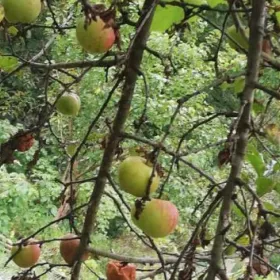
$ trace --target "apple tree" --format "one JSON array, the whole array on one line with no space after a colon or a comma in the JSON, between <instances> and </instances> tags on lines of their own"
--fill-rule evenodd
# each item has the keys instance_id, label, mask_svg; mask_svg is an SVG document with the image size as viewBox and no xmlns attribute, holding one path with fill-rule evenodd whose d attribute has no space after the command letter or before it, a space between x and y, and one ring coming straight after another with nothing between
<instances>
[{"instance_id":1,"label":"apple tree","mask_svg":"<svg viewBox=\"0 0 280 280\"><path fill-rule=\"evenodd\" d=\"M261 0L109 1L94 3L88 0L68 1L2 0L0 12L1 26L0 82L1 126L0 144L1 214L0 223L3 227L0 239L9 254L5 266L14 263L21 268L12 279L43 279L59 268L70 280L87 279L164 279L255 279L268 276L273 278L278 272L279 224L279 156L280 132L279 109L280 63L279 59L280 2L276 0ZM121 236L126 242L127 248L118 247L119 252L102 248L99 236L117 243L113 236ZM238 276L233 275L232 264L238 258L240 267ZM50 247L58 254L47 253Z\"/></svg>"}]
</instances>

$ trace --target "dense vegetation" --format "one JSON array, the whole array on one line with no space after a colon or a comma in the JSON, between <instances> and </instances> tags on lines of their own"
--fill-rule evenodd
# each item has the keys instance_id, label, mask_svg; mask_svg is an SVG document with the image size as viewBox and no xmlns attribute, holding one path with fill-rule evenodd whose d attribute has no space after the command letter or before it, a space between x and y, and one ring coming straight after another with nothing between
<instances>
[{"instance_id":1,"label":"dense vegetation","mask_svg":"<svg viewBox=\"0 0 280 280\"><path fill-rule=\"evenodd\" d=\"M276 279L279 260L280 195L280 166L279 162L280 130L279 112L280 62L277 58L280 52L280 1L266 0L104 1L101 6L86 0L72 1L47 0L42 3L42 10L24 8L26 1L18 0L20 13L16 14L14 5L12 16L9 7L15 0L3 0L0 12L1 25L0 60L0 256L0 279L115 279L106 272L108 262L113 259L120 262L136 264L136 279L213 279L217 276L221 279ZM125 189L119 175L120 165L126 158L138 156L146 159L152 172L139 201ZM171 202L179 211L179 221L174 231L162 238L155 238L161 225L171 228L168 218L171 208L163 216L144 218L144 223L151 221L148 228L134 221L143 211L152 197ZM20 269L11 253L12 243L24 244L31 238L35 238L41 246L41 255L37 264ZM61 238L71 232L81 237L73 266L60 253ZM65 104L59 105L62 96L71 96L74 103L66 110ZM127 179L128 187L143 168L135 163L137 173ZM155 176L160 177L159 188L150 194ZM92 27L96 44L88 45ZM136 211L131 218L130 209L135 203ZM90 258L84 261L85 251L89 251Z\"/></svg>"}]
</instances>

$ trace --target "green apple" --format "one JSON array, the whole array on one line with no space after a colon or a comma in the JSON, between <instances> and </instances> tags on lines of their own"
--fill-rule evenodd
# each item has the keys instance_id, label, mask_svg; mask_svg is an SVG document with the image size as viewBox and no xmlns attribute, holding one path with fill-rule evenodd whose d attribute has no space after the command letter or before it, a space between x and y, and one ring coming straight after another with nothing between
<instances>
[{"instance_id":1,"label":"green apple","mask_svg":"<svg viewBox=\"0 0 280 280\"><path fill-rule=\"evenodd\" d=\"M16 255L13 257L13 261L20 267L23 268L27 268L32 266L36 264L40 256L41 250L39 244L29 244L32 242L36 242L36 240L35 239L31 239L21 246L17 245L13 246L11 250L11 255Z\"/></svg>"},{"instance_id":2,"label":"green apple","mask_svg":"<svg viewBox=\"0 0 280 280\"><path fill-rule=\"evenodd\" d=\"M135 205L132 207L131 214L133 223L138 227L146 234L151 237L157 238L164 237L172 233L175 229L178 223L179 217L179 213L175 205L168 201L164 200L157 199L153 199L145 203L144 208L138 215Z\"/></svg>"},{"instance_id":3,"label":"green apple","mask_svg":"<svg viewBox=\"0 0 280 280\"><path fill-rule=\"evenodd\" d=\"M73 265L77 251L78 248L80 243L80 240L77 235L70 233L63 237L60 243L60 253L65 262L70 265ZM82 258L83 261L87 260L89 256L89 252L85 252Z\"/></svg>"},{"instance_id":4,"label":"green apple","mask_svg":"<svg viewBox=\"0 0 280 280\"><path fill-rule=\"evenodd\" d=\"M4 6L5 17L9 22L14 23L31 23L36 20L39 15L41 11L41 0L3 0L2 2L3 8Z\"/></svg>"},{"instance_id":5,"label":"green apple","mask_svg":"<svg viewBox=\"0 0 280 280\"><path fill-rule=\"evenodd\" d=\"M238 31L234 25L233 25L227 29L227 33L230 37L231 38L238 43L238 45L232 41L230 39L229 41L229 45L234 49L238 51L240 50L240 46L239 48L240 45L243 49L248 50L249 46L249 43L247 39ZM249 35L249 29L246 29L245 32L248 37Z\"/></svg>"},{"instance_id":6,"label":"green apple","mask_svg":"<svg viewBox=\"0 0 280 280\"><path fill-rule=\"evenodd\" d=\"M92 20L89 25L85 26L85 18L78 19L76 29L76 34L78 42L82 46L84 50L90 53L103 53L107 51L112 47L114 43L116 38L115 33L112 27L106 26L106 24L101 18L97 16L96 21Z\"/></svg>"},{"instance_id":7,"label":"green apple","mask_svg":"<svg viewBox=\"0 0 280 280\"><path fill-rule=\"evenodd\" d=\"M66 93L59 98L56 104L56 109L61 113L65 115L67 115L76 116L79 112L81 104L79 96L73 93Z\"/></svg>"},{"instance_id":8,"label":"green apple","mask_svg":"<svg viewBox=\"0 0 280 280\"><path fill-rule=\"evenodd\" d=\"M141 197L145 196L147 186L153 170L152 166L147 165L147 161L143 158L138 156L130 156L123 161L120 165L118 175L120 186L120 188L126 192L131 194L137 197ZM155 172L150 188L150 193L153 193L158 188L160 179L156 172Z\"/></svg>"}]
</instances>

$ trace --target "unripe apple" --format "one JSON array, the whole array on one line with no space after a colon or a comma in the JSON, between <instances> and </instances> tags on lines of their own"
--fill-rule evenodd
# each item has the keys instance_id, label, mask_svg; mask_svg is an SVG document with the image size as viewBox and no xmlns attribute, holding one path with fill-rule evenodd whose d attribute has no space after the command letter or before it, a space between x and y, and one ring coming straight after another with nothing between
<instances>
[{"instance_id":1,"label":"unripe apple","mask_svg":"<svg viewBox=\"0 0 280 280\"><path fill-rule=\"evenodd\" d=\"M239 51L240 47L241 47L246 50L248 50L249 46L249 42L248 41L242 34L239 30L238 31L234 25L233 25L227 29L227 33L232 39L238 43L238 45L233 42L234 41L229 40L229 45L234 49L238 51ZM245 32L248 37L249 35L249 30L247 29L246 28Z\"/></svg>"},{"instance_id":2,"label":"unripe apple","mask_svg":"<svg viewBox=\"0 0 280 280\"><path fill-rule=\"evenodd\" d=\"M70 233L66 235L61 239L67 239L65 240L61 240L60 245L60 254L67 264L72 265L73 265L77 251L78 248L80 243L80 239L72 239L74 238L78 238L78 236L74 234ZM89 252L85 252L82 258L83 261L87 260L89 256Z\"/></svg>"},{"instance_id":3,"label":"unripe apple","mask_svg":"<svg viewBox=\"0 0 280 280\"><path fill-rule=\"evenodd\" d=\"M179 217L179 213L175 205L168 201L164 200L156 199L152 199L151 201L147 201L144 206L144 209L138 213L138 209L136 210L135 204L132 208L131 212L132 220L136 226L140 228L144 233L151 237L157 238L164 237L168 235L174 231L177 225Z\"/></svg>"},{"instance_id":4,"label":"unripe apple","mask_svg":"<svg viewBox=\"0 0 280 280\"><path fill-rule=\"evenodd\" d=\"M85 26L85 18L82 18L77 21L76 34L78 41L85 51L92 53L103 53L107 51L112 47L114 43L116 38L115 33L113 28L105 25L107 24L97 15L96 21L92 19L91 24Z\"/></svg>"},{"instance_id":5,"label":"unripe apple","mask_svg":"<svg viewBox=\"0 0 280 280\"><path fill-rule=\"evenodd\" d=\"M137 197L141 197L145 196L147 186L153 170L152 166L147 165L146 161L144 158L137 156L130 156L123 161L120 165L118 174L120 186L120 188L126 192L131 194ZM150 188L150 193L155 192L158 187L160 179L156 172L155 172Z\"/></svg>"},{"instance_id":6,"label":"unripe apple","mask_svg":"<svg viewBox=\"0 0 280 280\"><path fill-rule=\"evenodd\" d=\"M39 15L41 11L41 0L3 0L2 3L5 13L5 17L9 22L14 23L30 23L36 20L36 19Z\"/></svg>"},{"instance_id":7,"label":"unripe apple","mask_svg":"<svg viewBox=\"0 0 280 280\"><path fill-rule=\"evenodd\" d=\"M76 116L79 112L81 104L79 96L73 93L66 93L59 98L56 104L56 109L61 113L65 115L67 115Z\"/></svg>"},{"instance_id":8,"label":"unripe apple","mask_svg":"<svg viewBox=\"0 0 280 280\"><path fill-rule=\"evenodd\" d=\"M31 239L21 246L17 245L13 246L11 250L11 255L16 255L13 257L13 261L20 267L23 268L27 268L32 266L36 264L40 256L41 249L40 248L39 244L30 244L31 242L35 242L38 240L32 239Z\"/></svg>"}]
</instances>

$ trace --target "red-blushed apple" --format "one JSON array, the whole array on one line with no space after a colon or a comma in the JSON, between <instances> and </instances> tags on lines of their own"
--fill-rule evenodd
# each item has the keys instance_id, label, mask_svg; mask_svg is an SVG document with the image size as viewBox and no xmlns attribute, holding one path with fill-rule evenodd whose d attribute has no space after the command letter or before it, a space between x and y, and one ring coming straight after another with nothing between
<instances>
[{"instance_id":1,"label":"red-blushed apple","mask_svg":"<svg viewBox=\"0 0 280 280\"><path fill-rule=\"evenodd\" d=\"M118 175L119 180L120 188L126 192L131 194L137 197L141 197L145 196L148 183L151 176L153 168L147 164L147 162L144 158L137 156L130 156L125 159L119 166ZM153 193L157 189L159 185L160 179L156 171L155 173L150 187L150 193Z\"/></svg>"},{"instance_id":2,"label":"red-blushed apple","mask_svg":"<svg viewBox=\"0 0 280 280\"><path fill-rule=\"evenodd\" d=\"M114 29L106 24L98 15L95 20L91 20L90 24L85 26L85 18L81 18L77 20L76 34L78 42L82 46L84 50L90 53L103 53L109 50L113 45L115 41L116 37Z\"/></svg>"},{"instance_id":3,"label":"red-blushed apple","mask_svg":"<svg viewBox=\"0 0 280 280\"><path fill-rule=\"evenodd\" d=\"M22 268L27 268L32 266L36 264L40 256L41 250L40 245L38 244L31 244L29 243L36 242L38 241L34 239L30 239L22 245L14 245L11 250L11 255L14 255L13 260L15 264ZM20 242L21 241L17 242L20 243Z\"/></svg>"},{"instance_id":4,"label":"red-blushed apple","mask_svg":"<svg viewBox=\"0 0 280 280\"><path fill-rule=\"evenodd\" d=\"M41 11L41 0L3 0L2 2L3 8L4 6L5 17L9 22L14 23L30 23L36 20L39 15Z\"/></svg>"},{"instance_id":5,"label":"red-blushed apple","mask_svg":"<svg viewBox=\"0 0 280 280\"><path fill-rule=\"evenodd\" d=\"M75 260L74 258L75 258L80 242L80 240L77 235L70 233L61 238L66 240L61 240L60 245L60 253L62 257L67 264L72 265ZM84 261L88 259L89 255L89 253L87 252L85 252L82 259Z\"/></svg>"},{"instance_id":6,"label":"red-blushed apple","mask_svg":"<svg viewBox=\"0 0 280 280\"><path fill-rule=\"evenodd\" d=\"M133 264L122 263L120 262L114 261L110 261L107 265L106 270L106 274L107 280L136 280L136 266Z\"/></svg>"},{"instance_id":7,"label":"red-blushed apple","mask_svg":"<svg viewBox=\"0 0 280 280\"><path fill-rule=\"evenodd\" d=\"M80 99L78 95L73 93L65 93L67 94L63 94L58 100L56 104L56 110L62 114L72 116L76 116L79 112L81 104Z\"/></svg>"},{"instance_id":8,"label":"red-blushed apple","mask_svg":"<svg viewBox=\"0 0 280 280\"><path fill-rule=\"evenodd\" d=\"M131 214L132 220L136 226L140 228L144 233L151 237L157 238L164 237L172 233L175 229L178 223L179 217L179 213L175 205L168 201L164 200L156 199L151 200L146 202L142 211L136 210L135 204L131 210Z\"/></svg>"}]
</instances>

